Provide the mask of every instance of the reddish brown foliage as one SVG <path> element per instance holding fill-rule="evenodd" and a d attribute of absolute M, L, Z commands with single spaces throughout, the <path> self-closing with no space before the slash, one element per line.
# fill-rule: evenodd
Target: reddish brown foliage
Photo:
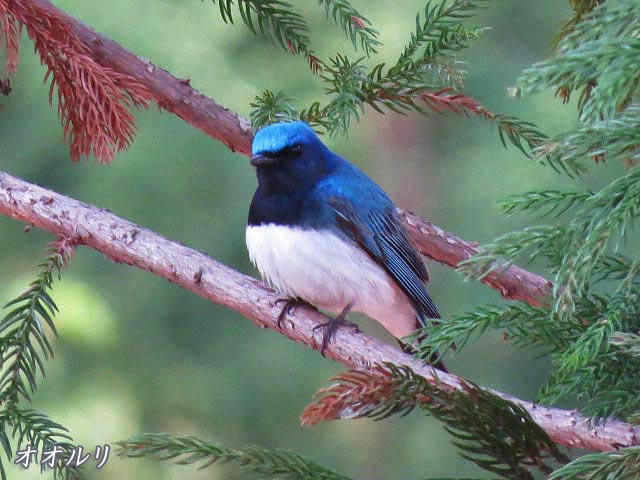
<path fill-rule="evenodd" d="M 450 112 L 458 114 L 463 114 L 467 115 L 471 113 L 489 120 L 495 120 L 495 115 L 476 100 L 469 96 L 464 94 L 456 93 L 454 89 L 450 87 L 444 88 L 433 93 L 420 90 L 395 93 L 396 85 L 392 85 L 387 89 L 382 89 L 375 91 L 375 98 L 369 103 L 377 109 L 374 101 L 378 99 L 389 100 L 395 100 L 407 105 L 413 105 L 416 98 L 421 99 L 428 108 L 438 113 Z"/>
<path fill-rule="evenodd" d="M 72 259 L 76 247 L 78 243 L 77 241 L 71 238 L 63 236 L 59 236 L 56 241 L 50 243 L 49 247 L 54 250 L 61 255 L 64 264 L 66 265 L 67 262 Z"/>
<path fill-rule="evenodd" d="M 372 409 L 388 400 L 393 398 L 397 387 L 396 383 L 384 366 L 378 365 L 371 371 L 348 371 L 330 379 L 335 383 L 329 387 L 319 390 L 314 396 L 315 402 L 307 406 L 301 416 L 301 423 L 313 426 L 319 422 L 348 417 L 354 418 L 362 416 Z M 432 399 L 420 397 L 416 399 L 418 403 L 428 402 Z"/>
<path fill-rule="evenodd" d="M 357 29 L 364 29 L 366 26 L 363 20 L 356 16 L 351 16 L 351 21 Z"/>
<path fill-rule="evenodd" d="M 6 9 L 6 5 L 2 2 L 0 2 L 0 40 L 4 39 L 5 63 L 5 74 L 8 78 L 14 76 L 17 70 L 19 59 L 19 51 L 21 31 L 22 29 L 21 25 L 9 16 Z"/>
<path fill-rule="evenodd" d="M 0 94 L 2 94 L 6 96 L 10 94 L 12 90 L 11 83 L 9 78 L 5 78 L 7 79 L 0 79 Z"/>
<path fill-rule="evenodd" d="M 324 63 L 316 55 L 310 54 L 309 53 L 308 58 L 309 64 L 311 69 L 314 74 L 319 74 L 323 72 L 324 68 L 323 69 Z"/>
<path fill-rule="evenodd" d="M 342 417 L 345 410 L 357 402 L 361 405 L 366 397 L 376 396 L 380 397 L 385 388 L 382 382 L 385 377 L 376 374 L 373 380 L 374 374 L 368 372 L 348 371 L 330 379 L 334 384 L 327 388 L 320 389 L 314 396 L 315 401 L 306 407 L 301 416 L 301 423 L 313 426 L 322 421 L 334 420 Z"/>
<path fill-rule="evenodd" d="M 287 38 L 286 43 L 287 49 L 294 55 L 298 53 L 298 51 L 297 47 L 293 45 L 293 43 L 289 40 Z"/>
<path fill-rule="evenodd" d="M 445 88 L 433 93 L 421 93 L 420 97 L 427 105 L 431 109 L 439 113 L 447 111 L 459 114 L 473 113 L 490 120 L 494 118 L 493 114 L 482 106 L 480 103 L 466 95 L 453 93 L 453 88 Z"/>
<path fill-rule="evenodd" d="M 569 103 L 571 95 L 572 92 L 570 87 L 565 86 L 563 86 L 558 88 L 556 92 L 556 96 L 560 97 L 562 99 L 562 103 L 565 104 Z"/>
<path fill-rule="evenodd" d="M 104 162 L 112 160 L 114 153 L 126 149 L 135 135 L 135 119 L 130 110 L 133 106 L 145 108 L 152 97 L 146 88 L 133 78 L 102 66 L 90 57 L 88 47 L 76 36 L 73 24 L 61 17 L 37 4 L 7 0 L 0 0 L 0 17 L 3 11 L 11 23 L 24 25 L 29 36 L 34 42 L 34 46 L 47 70 L 45 81 L 51 77 L 49 101 L 53 104 L 54 93 L 57 89 L 58 112 L 64 129 L 64 138 L 70 142 L 72 160 L 76 161 L 92 153 L 98 159 Z"/>

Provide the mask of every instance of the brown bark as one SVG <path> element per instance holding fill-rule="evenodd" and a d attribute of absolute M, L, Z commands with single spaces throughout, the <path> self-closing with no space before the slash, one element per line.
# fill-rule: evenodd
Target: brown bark
<path fill-rule="evenodd" d="M 413 213 L 399 210 L 399 212 L 404 219 L 412 241 L 421 253 L 439 262 L 455 268 L 461 262 L 467 260 L 481 250 L 476 243 L 466 241 L 417 216 Z M 492 272 L 482 279 L 482 282 L 499 291 L 504 298 L 526 302 L 534 306 L 540 306 L 551 293 L 553 285 L 550 281 L 541 276 L 514 265 L 503 271 Z"/>
<path fill-rule="evenodd" d="M 223 304 L 247 317 L 260 327 L 274 329 L 293 340 L 319 351 L 321 341 L 319 332 L 314 332 L 312 328 L 328 319 L 320 313 L 306 308 L 298 308 L 284 321 L 281 329 L 276 326 L 282 304 L 276 304 L 278 294 L 258 280 L 244 275 L 194 250 L 120 218 L 106 210 L 91 206 L 0 172 L 0 213 L 70 239 L 73 243 L 82 244 L 101 252 L 117 262 L 124 263 L 149 271 L 216 303 Z M 544 428 L 552 439 L 560 444 L 592 450 L 607 451 L 626 446 L 640 445 L 640 428 L 612 419 L 596 426 L 591 426 L 588 419 L 576 412 L 545 407 L 521 400 L 496 391 L 502 397 L 523 405 L 539 425 Z M 369 368 L 375 364 L 386 362 L 410 366 L 413 370 L 429 379 L 433 377 L 433 368 L 385 343 L 364 334 L 341 329 L 325 352 L 327 356 L 352 368 Z M 438 380 L 453 388 L 460 388 L 459 378 L 454 375 L 438 372 Z"/>

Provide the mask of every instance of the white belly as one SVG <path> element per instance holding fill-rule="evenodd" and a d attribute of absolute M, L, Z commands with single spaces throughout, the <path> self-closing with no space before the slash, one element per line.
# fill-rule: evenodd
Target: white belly
<path fill-rule="evenodd" d="M 353 304 L 352 310 L 363 313 L 379 322 L 396 337 L 406 336 L 416 330 L 415 312 L 405 294 L 399 289 L 386 272 L 363 251 L 352 243 L 328 231 L 314 231 L 270 224 L 257 226 L 247 226 L 246 241 L 251 261 L 255 264 L 264 279 L 274 287 L 289 296 L 301 298 L 318 307 L 336 314 L 349 304 Z"/>

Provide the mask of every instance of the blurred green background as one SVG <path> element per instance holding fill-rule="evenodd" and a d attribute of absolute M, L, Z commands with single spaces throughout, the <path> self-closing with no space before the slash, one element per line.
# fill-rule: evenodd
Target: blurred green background
<path fill-rule="evenodd" d="M 422 478 L 437 476 L 490 476 L 459 457 L 439 423 L 416 414 L 375 422 L 367 420 L 331 422 L 311 428 L 299 426 L 299 415 L 316 390 L 344 368 L 272 331 L 258 329 L 242 317 L 142 271 L 112 262 L 95 251 L 80 247 L 53 294 L 61 309 L 56 354 L 34 399 L 34 406 L 70 428 L 76 442 L 90 448 L 148 431 L 201 436 L 234 448 L 254 444 L 270 448 L 292 449 L 328 467 L 359 479 Z M 90 161 L 72 164 L 55 111 L 48 105 L 44 71 L 25 36 L 19 69 L 11 96 L 0 98 L 0 169 L 88 203 L 92 203 L 208 254 L 240 271 L 256 276 L 244 248 L 245 217 L 257 181 L 246 157 L 238 155 L 176 117 L 155 107 L 137 113 L 139 132 L 134 144 L 109 166 Z M 530 218 L 503 218 L 494 204 L 508 194 L 536 188 L 566 187 L 569 180 L 501 145 L 495 128 L 485 120 L 453 115 L 380 115 L 369 110 L 348 136 L 325 139 L 333 149 L 358 164 L 389 192 L 395 201 L 465 239 L 486 242 L 500 234 L 533 222 Z M 322 95 L 322 83 L 310 74 L 304 60 L 261 42 L 242 25 L 223 24 L 216 5 L 192 0 L 113 0 L 105 2 L 57 1 L 57 5 L 128 48 L 181 77 L 190 77 L 195 88 L 245 116 L 255 94 L 267 88 L 297 96 L 301 108 Z M 538 122 L 543 131 L 555 133 L 574 125 L 575 109 L 553 98 L 553 92 L 518 101 L 506 96 L 522 69 L 552 54 L 548 43 L 570 11 L 565 2 L 507 0 L 488 4 L 477 22 L 492 28 L 458 58 L 467 62 L 466 92 L 492 110 Z M 448 361 L 452 371 L 468 379 L 532 400 L 546 376 L 549 361 L 533 352 L 516 350 L 497 333 L 489 333 Z M 34 229 L 25 234 L 21 223 L 0 216 L 0 302 L 14 298 L 31 281 L 51 235 Z M 353 1 L 381 32 L 381 60 L 391 61 L 398 55 L 425 2 Z M 203 472 L 149 460 L 118 459 L 113 454 L 103 469 L 87 468 L 89 479 L 246 478 L 233 466 L 212 467 Z M 449 268 L 427 261 L 432 275 L 431 294 L 446 318 L 502 298 L 483 284 L 466 282 Z M 324 59 L 340 50 L 358 56 L 316 2 L 292 2 L 311 20 L 313 46 Z M 361 320 L 365 330 L 391 341 L 391 337 L 369 320 Z M 12 467 L 11 478 L 38 478 L 36 467 L 26 472 Z"/>

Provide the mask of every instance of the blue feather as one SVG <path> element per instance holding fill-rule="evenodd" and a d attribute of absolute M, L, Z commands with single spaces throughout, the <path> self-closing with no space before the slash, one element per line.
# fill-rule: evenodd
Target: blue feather
<path fill-rule="evenodd" d="M 299 121 L 298 122 L 280 123 L 269 125 L 257 132 L 252 145 L 252 151 L 253 155 L 262 154 L 266 152 L 274 153 L 285 149 L 297 143 L 306 143 L 314 141 L 318 141 L 316 134 L 305 122 Z"/>

